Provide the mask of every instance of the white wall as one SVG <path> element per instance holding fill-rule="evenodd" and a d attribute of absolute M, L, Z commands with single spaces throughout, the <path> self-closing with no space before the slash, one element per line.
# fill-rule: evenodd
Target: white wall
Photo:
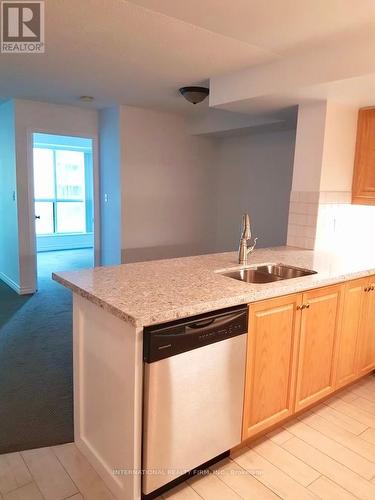
<path fill-rule="evenodd" d="M 295 134 L 295 130 L 289 131 L 265 133 L 221 139 L 218 148 L 219 160 L 217 172 L 218 181 L 217 204 L 217 251 L 227 251 L 235 249 L 239 241 L 242 217 L 242 213 L 246 212 L 250 213 L 253 237 L 258 236 L 258 246 L 263 247 L 285 244 L 287 231 L 289 200 L 292 180 Z"/>
<path fill-rule="evenodd" d="M 123 106 L 120 111 L 121 159 L 121 234 L 122 262 L 128 262 L 231 250 L 236 249 L 239 238 L 242 213 L 249 212 L 253 219 L 253 231 L 259 238 L 260 246 L 280 245 L 286 243 L 288 208 L 292 177 L 295 131 L 274 132 L 234 137 L 217 138 L 204 136 L 192 136 L 189 122 L 183 116 L 147 109 Z M 112 217 L 114 226 L 119 217 Z M 116 123 L 116 117 L 112 115 L 112 123 Z"/>
<path fill-rule="evenodd" d="M 96 139 L 98 134 L 97 111 L 89 109 L 18 99 L 14 101 L 16 114 L 16 152 L 17 174 L 18 206 L 19 242 L 20 254 L 20 279 L 22 288 L 29 291 L 35 290 L 35 242 L 32 228 L 34 212 L 33 205 L 32 172 L 32 132 L 39 132 L 75 136 L 89 137 L 93 138 L 94 158 L 94 171 L 96 162 Z M 99 210 L 96 206 L 94 219 L 99 219 Z M 98 192 L 98 186 L 95 186 L 95 191 Z M 98 245 L 96 244 L 96 252 L 98 251 Z M 96 239 L 100 236 L 96 234 Z"/>
<path fill-rule="evenodd" d="M 0 105 L 0 211 L 0 278 L 17 291 L 20 292 L 20 280 L 19 259 L 17 222 L 18 218 L 17 201 L 16 157 L 15 156 L 15 110 L 13 101 L 8 101 Z"/>
<path fill-rule="evenodd" d="M 101 218 L 101 261 L 102 265 L 113 265 L 121 263 L 121 235 L 122 231 L 121 208 L 121 149 L 122 151 L 120 136 L 120 107 L 104 108 L 99 115 L 100 161 L 100 196 Z"/>
<path fill-rule="evenodd" d="M 351 192 L 352 188 L 352 184 L 356 139 L 358 109 L 351 106 L 331 102 L 327 102 L 327 106 L 324 133 L 324 142 L 322 168 L 320 186 L 320 191 L 332 191 Z"/>
<path fill-rule="evenodd" d="M 298 115 L 293 178 L 293 191 L 302 192 L 337 191 L 351 191 L 355 149 L 358 108 L 333 102 L 321 101 L 313 104 L 306 104 L 299 106 Z"/>
<path fill-rule="evenodd" d="M 122 213 L 123 225 L 122 244 L 123 262 L 206 253 L 214 250 L 216 211 L 216 149 L 214 140 L 190 135 L 188 125 L 183 117 L 174 114 L 127 106 L 122 106 L 121 111 L 122 166 Z"/>
<path fill-rule="evenodd" d="M 298 110 L 298 114 L 293 175 L 292 191 L 300 192 L 314 192 L 319 191 L 320 185 L 324 143 L 327 106 L 327 101 L 319 102 L 319 103 L 300 105 Z"/>

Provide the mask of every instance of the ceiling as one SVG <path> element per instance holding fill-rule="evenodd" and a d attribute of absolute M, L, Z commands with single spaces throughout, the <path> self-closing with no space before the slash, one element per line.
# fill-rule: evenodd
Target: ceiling
<path fill-rule="evenodd" d="M 284 54 L 292 50 L 302 50 L 324 39 L 361 26 L 375 20 L 375 2 L 371 0 L 360 0 L 360 4 L 352 0 L 203 0 L 191 0 L 187 1 L 169 0 L 129 0 L 133 3 L 206 29 L 279 54 Z"/>
<path fill-rule="evenodd" d="M 183 85 L 207 83 L 210 77 L 236 71 L 283 57 L 288 52 L 302 50 L 323 39 L 330 38 L 347 31 L 358 29 L 365 24 L 375 22 L 375 1 L 361 0 L 360 5 L 352 0 L 192 0 L 185 2 L 174 0 L 47 0 L 46 5 L 46 53 L 32 55 L 0 54 L 0 99 L 15 97 L 83 105 L 78 100 L 79 95 L 93 95 L 95 102 L 84 106 L 102 107 L 115 104 L 126 104 L 184 112 L 207 112 L 184 101 L 176 90 Z"/>

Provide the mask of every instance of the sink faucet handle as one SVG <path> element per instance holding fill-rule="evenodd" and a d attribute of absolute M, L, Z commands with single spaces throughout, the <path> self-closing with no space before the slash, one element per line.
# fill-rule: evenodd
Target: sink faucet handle
<path fill-rule="evenodd" d="M 254 251 L 255 248 L 257 243 L 258 238 L 256 238 L 258 237 L 254 238 L 254 241 L 253 246 L 252 244 L 249 248 L 248 246 L 247 253 L 248 254 L 249 254 Z"/>
<path fill-rule="evenodd" d="M 242 231 L 240 241 L 238 258 L 240 264 L 247 264 L 247 257 L 254 249 L 256 245 L 257 239 L 256 237 L 252 246 L 248 246 L 247 242 L 251 240 L 251 234 L 250 219 L 249 215 L 245 213 L 242 218 Z"/>

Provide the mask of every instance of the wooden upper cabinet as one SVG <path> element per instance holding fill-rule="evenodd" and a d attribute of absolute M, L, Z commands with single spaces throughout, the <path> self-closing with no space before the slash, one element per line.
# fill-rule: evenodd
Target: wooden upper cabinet
<path fill-rule="evenodd" d="M 301 304 L 302 294 L 296 294 L 251 304 L 249 308 L 249 328 L 247 350 L 247 358 L 243 426 L 243 441 L 248 438 L 286 418 L 293 413 L 294 407 L 295 373 L 296 366 L 300 317 L 301 313 L 296 308 Z"/>
<path fill-rule="evenodd" d="M 375 108 L 364 108 L 359 111 L 358 117 L 357 132 L 356 149 L 353 175 L 352 202 L 356 204 L 362 204 L 375 205 Z"/>
<path fill-rule="evenodd" d="M 300 341 L 298 360 L 296 396 L 295 410 L 299 411 L 324 397 L 333 391 L 335 383 L 336 353 L 336 341 L 340 323 L 342 285 L 334 285 L 304 293 L 302 302 L 307 307 L 302 310 Z"/>
<path fill-rule="evenodd" d="M 365 290 L 368 286 L 368 277 L 356 280 L 350 281 L 345 284 L 344 293 L 341 330 L 338 339 L 337 360 L 336 383 L 336 388 L 344 386 L 357 378 L 357 349 L 362 313 L 364 299 L 366 294 Z"/>
<path fill-rule="evenodd" d="M 364 292 L 364 296 L 361 319 L 358 340 L 358 367 L 357 365 L 358 376 L 364 375 L 374 369 L 375 369 L 375 277 L 371 277 L 367 282 L 366 292 Z"/>

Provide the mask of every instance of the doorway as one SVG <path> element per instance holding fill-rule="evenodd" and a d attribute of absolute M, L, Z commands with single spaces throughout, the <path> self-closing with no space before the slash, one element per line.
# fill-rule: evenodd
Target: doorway
<path fill-rule="evenodd" d="M 33 278 L 37 275 L 37 293 L 19 295 L 6 285 L 0 282 L 0 408 L 0 454 L 73 441 L 72 318 L 72 297 L 69 291 L 51 279 L 51 272 L 63 271 L 93 267 L 94 235 L 98 240 L 97 219 L 94 214 L 98 209 L 93 193 L 98 197 L 96 139 L 29 132 L 28 147 L 29 183 L 28 214 L 27 218 L 30 222 L 30 242 L 36 246 L 36 256 L 25 260 L 33 268 L 28 270 Z"/>
<path fill-rule="evenodd" d="M 51 279 L 52 271 L 64 271 L 92 267 L 94 263 L 94 204 L 93 141 L 89 138 L 67 136 L 42 133 L 33 133 L 33 166 L 36 251 L 37 263 L 36 267 L 37 277 L 38 290 L 45 279 Z"/>

